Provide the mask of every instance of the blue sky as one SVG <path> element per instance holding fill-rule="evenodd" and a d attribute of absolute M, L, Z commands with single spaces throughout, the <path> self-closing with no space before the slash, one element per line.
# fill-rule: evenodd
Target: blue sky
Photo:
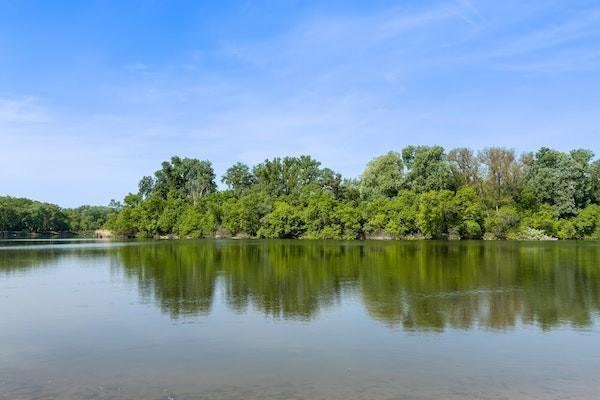
<path fill-rule="evenodd" d="M 600 153 L 600 3 L 596 1 L 351 1 L 306 2 L 296 1 L 38 1 L 0 0 L 0 194 L 32 197 L 70 207 L 85 203 L 102 204 L 135 190 L 140 176 L 151 174 L 163 160 L 175 154 L 211 160 L 218 175 L 237 160 L 253 164 L 270 157 L 308 153 L 347 176 L 358 176 L 371 157 L 412 144 L 440 144 L 446 147 L 466 146 L 476 149 L 497 144 L 528 152 L 544 145 L 563 150 L 584 147 Z"/>

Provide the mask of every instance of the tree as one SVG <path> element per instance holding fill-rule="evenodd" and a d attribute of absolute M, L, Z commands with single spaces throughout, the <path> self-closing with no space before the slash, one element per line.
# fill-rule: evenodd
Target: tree
<path fill-rule="evenodd" d="M 393 199 L 387 204 L 388 208 L 387 215 L 389 219 L 385 225 L 384 231 L 399 239 L 400 238 L 417 233 L 418 230 L 417 225 L 418 199 L 417 194 L 411 191 L 402 191 L 397 197 Z"/>
<path fill-rule="evenodd" d="M 483 207 L 476 190 L 470 186 L 465 186 L 458 190 L 451 202 L 451 206 L 454 217 L 454 221 L 451 228 L 462 238 L 467 239 L 477 239 L 481 238 L 483 231 Z"/>
<path fill-rule="evenodd" d="M 591 197 L 591 202 L 596 204 L 600 203 L 600 160 L 597 160 L 590 164 L 590 178 L 592 182 Z"/>
<path fill-rule="evenodd" d="M 407 169 L 404 187 L 417 193 L 450 189 L 455 187 L 453 180 L 452 172 L 445 153 L 443 147 L 439 146 L 408 146 L 402 150 L 402 158 Z"/>
<path fill-rule="evenodd" d="M 273 211 L 265 217 L 263 225 L 258 232 L 258 237 L 269 238 L 298 238 L 304 233 L 305 229 L 301 211 L 287 202 L 279 201 L 275 203 Z"/>
<path fill-rule="evenodd" d="M 342 228 L 340 222 L 337 217 L 336 210 L 339 203 L 335 200 L 331 194 L 322 190 L 318 190 L 308 201 L 308 203 L 304 210 L 303 216 L 304 224 L 306 227 L 306 237 L 313 239 L 340 239 L 342 232 Z"/>
<path fill-rule="evenodd" d="M 592 204 L 581 210 L 579 214 L 575 217 L 574 222 L 575 229 L 576 229 L 578 238 L 600 239 L 600 205 L 596 204 Z"/>
<path fill-rule="evenodd" d="M 446 155 L 442 146 L 408 146 L 400 153 L 389 152 L 370 161 L 360 179 L 347 179 L 308 156 L 274 158 L 252 167 L 238 162 L 229 168 L 222 179 L 230 190 L 217 191 L 211 164 L 206 161 L 176 157 L 164 162 L 154 176 L 141 178 L 137 194 L 127 194 L 122 203 L 112 202 L 110 207 L 84 207 L 64 210 L 57 206 L 25 199 L 0 197 L 0 229 L 39 232 L 50 230 L 90 229 L 103 225 L 118 234 L 145 237 L 176 233 L 183 237 L 214 237 L 216 232 L 227 231 L 233 235 L 272 238 L 356 239 L 366 237 L 409 238 L 423 236 L 427 238 L 504 239 L 575 239 L 600 237 L 598 204 L 600 200 L 600 163 L 589 150 L 579 149 L 566 153 L 544 148 L 537 152 L 524 154 L 517 160 L 514 150 L 502 148 L 487 148 L 475 155 L 469 148 L 455 148 Z"/>
<path fill-rule="evenodd" d="M 361 189 L 362 193 L 367 197 L 378 196 L 394 197 L 398 193 L 402 186 L 403 182 L 403 165 L 401 155 L 396 152 L 391 151 L 371 160 L 368 164 L 360 179 Z"/>
<path fill-rule="evenodd" d="M 340 173 L 338 173 L 328 168 L 323 168 L 320 172 L 318 180 L 319 182 L 318 186 L 324 190 L 330 193 L 336 199 L 341 201 L 344 197 L 345 193 L 344 182 Z"/>
<path fill-rule="evenodd" d="M 484 223 L 486 233 L 485 234 L 485 239 L 505 239 L 513 232 L 517 229 L 520 221 L 520 215 L 514 206 L 503 206 L 489 216 L 485 218 Z"/>
<path fill-rule="evenodd" d="M 500 206 L 504 204 L 510 204 L 515 196 L 519 193 L 522 186 L 522 165 L 516 160 L 514 149 L 509 149 L 497 147 L 487 148 L 480 152 L 478 156 L 480 161 L 484 167 L 484 177 L 483 188 L 485 197 L 490 204 L 498 211 Z"/>
<path fill-rule="evenodd" d="M 268 160 L 254 167 L 253 171 L 257 179 L 259 187 L 272 197 L 278 197 L 283 195 L 298 198 L 301 193 L 303 188 L 311 185 L 318 186 L 319 177 L 321 176 L 320 163 L 309 156 L 304 155 L 299 157 L 274 158 L 273 160 Z"/>
<path fill-rule="evenodd" d="M 183 158 L 173 156 L 170 162 L 166 161 L 162 163 L 162 169 L 155 172 L 155 182 L 153 188 L 153 193 L 159 193 L 164 199 L 171 190 L 175 190 L 186 196 L 190 196 L 195 204 L 200 197 L 216 191 L 215 175 L 210 161 L 201 161 L 197 159 Z"/>
<path fill-rule="evenodd" d="M 154 181 L 152 177 L 148 176 L 144 176 L 140 181 L 138 184 L 138 195 L 143 198 L 148 198 L 151 194 L 153 190 L 154 186 Z"/>
<path fill-rule="evenodd" d="M 454 148 L 448 154 L 449 166 L 453 176 L 453 179 L 457 187 L 470 186 L 479 187 L 481 181 L 479 161 L 473 152 L 467 148 Z"/>
<path fill-rule="evenodd" d="M 179 224 L 179 230 L 181 237 L 197 238 L 214 237 L 217 227 L 217 222 L 215 216 L 207 210 L 200 206 L 196 205 L 191 206 L 186 208 Z"/>
<path fill-rule="evenodd" d="M 363 220 L 360 212 L 357 208 L 350 205 L 349 204 L 339 203 L 335 210 L 335 218 L 339 223 L 341 230 L 341 239 L 348 240 L 355 240 L 361 238 L 363 235 Z"/>
<path fill-rule="evenodd" d="M 232 190 L 237 197 L 239 197 L 245 193 L 255 184 L 257 180 L 253 173 L 251 172 L 249 167 L 245 164 L 239 162 L 228 168 L 228 169 L 222 178 L 222 182 L 226 184 L 230 190 Z"/>
<path fill-rule="evenodd" d="M 224 202 L 223 207 L 223 214 L 222 221 L 223 227 L 233 235 L 244 234 L 252 236 L 256 236 L 261 225 L 261 220 L 272 211 L 272 203 L 270 198 L 260 191 L 253 190 L 239 198 L 231 198 Z"/>
<path fill-rule="evenodd" d="M 161 213 L 157 223 L 159 232 L 164 233 L 173 233 L 177 234 L 178 232 L 179 221 L 181 216 L 185 211 L 186 205 L 185 199 L 176 191 L 173 190 L 169 192 L 163 205 Z"/>
<path fill-rule="evenodd" d="M 536 154 L 534 159 L 527 165 L 526 174 L 526 186 L 533 194 L 538 202 L 548 204 L 554 207 L 559 216 L 568 216 L 575 215 L 578 209 L 584 207 L 594 199 L 593 191 L 594 183 L 592 179 L 593 173 L 593 168 L 590 164 L 593 154 L 584 150 L 576 150 L 568 154 L 547 148 L 542 148 Z"/>
<path fill-rule="evenodd" d="M 432 191 L 426 192 L 420 195 L 419 199 L 417 217 L 417 225 L 422 234 L 427 238 L 439 239 L 444 237 L 448 232 L 448 228 L 454 223 L 454 216 L 452 206 L 453 193 L 447 189 L 440 191 Z"/>

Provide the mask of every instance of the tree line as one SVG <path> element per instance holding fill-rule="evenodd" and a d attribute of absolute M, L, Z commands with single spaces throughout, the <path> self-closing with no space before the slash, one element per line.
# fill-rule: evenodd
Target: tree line
<path fill-rule="evenodd" d="M 113 207 L 95 206 L 85 205 L 77 208 L 65 209 L 53 204 L 41 202 L 24 198 L 18 198 L 6 196 L 0 196 L 0 232 L 19 232 L 38 233 L 61 232 L 83 232 L 96 230 L 104 226 L 110 214 L 116 212 Z"/>
<path fill-rule="evenodd" d="M 190 158 L 173 157 L 151 176 L 140 179 L 137 193 L 128 194 L 107 217 L 106 227 L 119 235 L 134 237 L 170 236 L 195 238 L 220 236 L 274 238 L 341 239 L 386 238 L 399 239 L 600 239 L 600 162 L 590 150 L 580 149 L 564 152 L 543 147 L 535 153 L 516 154 L 512 149 L 494 147 L 475 152 L 464 147 L 446 151 L 442 146 L 408 146 L 400 152 L 391 151 L 371 160 L 358 179 L 347 179 L 309 156 L 273 158 L 251 167 L 242 163 L 231 165 L 222 178 L 227 190 L 218 190 L 211 162 Z"/>

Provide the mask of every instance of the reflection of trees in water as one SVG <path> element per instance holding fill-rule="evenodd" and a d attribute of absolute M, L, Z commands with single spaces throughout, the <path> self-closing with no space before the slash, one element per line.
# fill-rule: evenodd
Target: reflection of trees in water
<path fill-rule="evenodd" d="M 341 283 L 356 281 L 357 273 L 347 276 L 352 269 L 347 267 L 349 260 L 344 254 L 348 254 L 345 247 L 337 245 L 318 245 L 314 243 L 300 246 L 291 242 L 234 242 L 195 241 L 191 242 L 169 242 L 146 246 L 124 247 L 115 252 L 127 276 L 136 279 L 144 298 L 156 297 L 163 308 L 174 317 L 187 314 L 207 313 L 211 305 L 218 276 L 222 276 L 224 289 L 227 302 L 232 309 L 242 313 L 250 304 L 270 317 L 308 319 L 314 316 L 320 308 L 331 304 L 340 299 Z"/>
<path fill-rule="evenodd" d="M 59 245 L 46 245 L 44 246 L 30 246 L 28 249 L 25 245 L 19 248 L 7 247 L 0 247 L 0 276 L 23 272 L 32 270 L 43 269 L 54 266 L 66 261 L 69 257 L 79 261 L 86 260 L 93 260 L 106 255 L 106 248 L 75 247 Z"/>
<path fill-rule="evenodd" d="M 315 242 L 285 241 L 205 242 L 175 242 L 145 247 L 122 248 L 117 252 L 128 274 L 137 277 L 141 290 L 147 296 L 155 296 L 171 315 L 206 313 L 212 301 L 217 276 L 222 276 L 225 296 L 231 309 L 242 312 L 250 305 L 271 317 L 310 319 L 321 309 L 341 301 L 344 291 L 359 294 L 369 314 L 388 325 L 412 329 L 441 330 L 448 327 L 467 329 L 476 326 L 505 330 L 520 322 L 537 324 L 546 329 L 565 323 L 582 327 L 592 323 L 592 314 L 600 309 L 600 269 L 594 262 L 600 257 L 600 247 L 587 243 L 549 243 L 469 242 L 451 243 L 429 242 Z"/>
<path fill-rule="evenodd" d="M 600 304 L 600 269 L 594 262 L 600 255 L 599 247 L 569 243 L 564 245 L 520 243 L 456 243 L 444 244 L 427 242 L 409 246 L 395 245 L 384 246 L 383 254 L 369 255 L 369 268 L 361 269 L 361 287 L 365 304 L 371 315 L 393 326 L 401 324 L 405 328 L 441 330 L 445 327 L 467 328 L 476 325 L 497 329 L 511 328 L 520 320 L 547 328 L 563 323 L 584 326 L 591 324 L 592 313 L 598 311 Z"/>
<path fill-rule="evenodd" d="M 157 301 L 162 309 L 173 317 L 208 314 L 218 285 L 231 309 L 242 313 L 250 306 L 270 317 L 279 318 L 311 319 L 322 309 L 335 304 L 347 296 L 358 296 L 371 316 L 389 326 L 400 326 L 405 329 L 440 330 L 450 327 L 466 329 L 476 326 L 495 329 L 508 329 L 520 322 L 539 325 L 546 330 L 559 325 L 589 326 L 600 309 L 600 247 L 595 243 L 435 242 L 332 242 L 292 241 L 182 241 L 178 242 L 155 242 L 105 249 L 0 251 L 0 273 L 59 262 L 64 256 L 96 258 L 111 254 L 116 269 L 135 282 L 144 298 Z"/>
<path fill-rule="evenodd" d="M 223 252 L 231 257 L 225 256 L 221 267 L 225 274 L 227 299 L 230 305 L 237 310 L 243 310 L 249 302 L 256 308 L 273 317 L 310 319 L 323 307 L 329 306 L 340 300 L 342 287 L 345 282 L 355 282 L 358 274 L 354 257 L 355 252 L 349 252 L 347 246 L 309 242 L 301 244 L 291 241 L 279 241 L 275 242 L 258 242 L 222 248 Z"/>
<path fill-rule="evenodd" d="M 159 302 L 163 312 L 167 312 L 174 318 L 184 315 L 208 314 L 212 303 L 217 274 L 216 265 L 216 258 L 218 254 L 212 245 L 177 245 L 173 242 L 165 243 L 151 243 L 141 246 L 125 246 L 114 251 L 114 255 L 118 257 L 116 266 L 122 266 L 124 273 L 127 278 L 136 280 L 142 297 L 146 299 L 155 299 Z"/>

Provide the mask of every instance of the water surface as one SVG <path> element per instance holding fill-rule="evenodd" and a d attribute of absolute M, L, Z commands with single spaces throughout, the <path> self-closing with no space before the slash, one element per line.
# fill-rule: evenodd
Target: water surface
<path fill-rule="evenodd" d="M 600 390 L 600 242 L 395 242 L 217 241 L 120 242 L 44 240 L 38 241 L 0 241 L 0 399 L 519 399 L 596 399 Z"/>

